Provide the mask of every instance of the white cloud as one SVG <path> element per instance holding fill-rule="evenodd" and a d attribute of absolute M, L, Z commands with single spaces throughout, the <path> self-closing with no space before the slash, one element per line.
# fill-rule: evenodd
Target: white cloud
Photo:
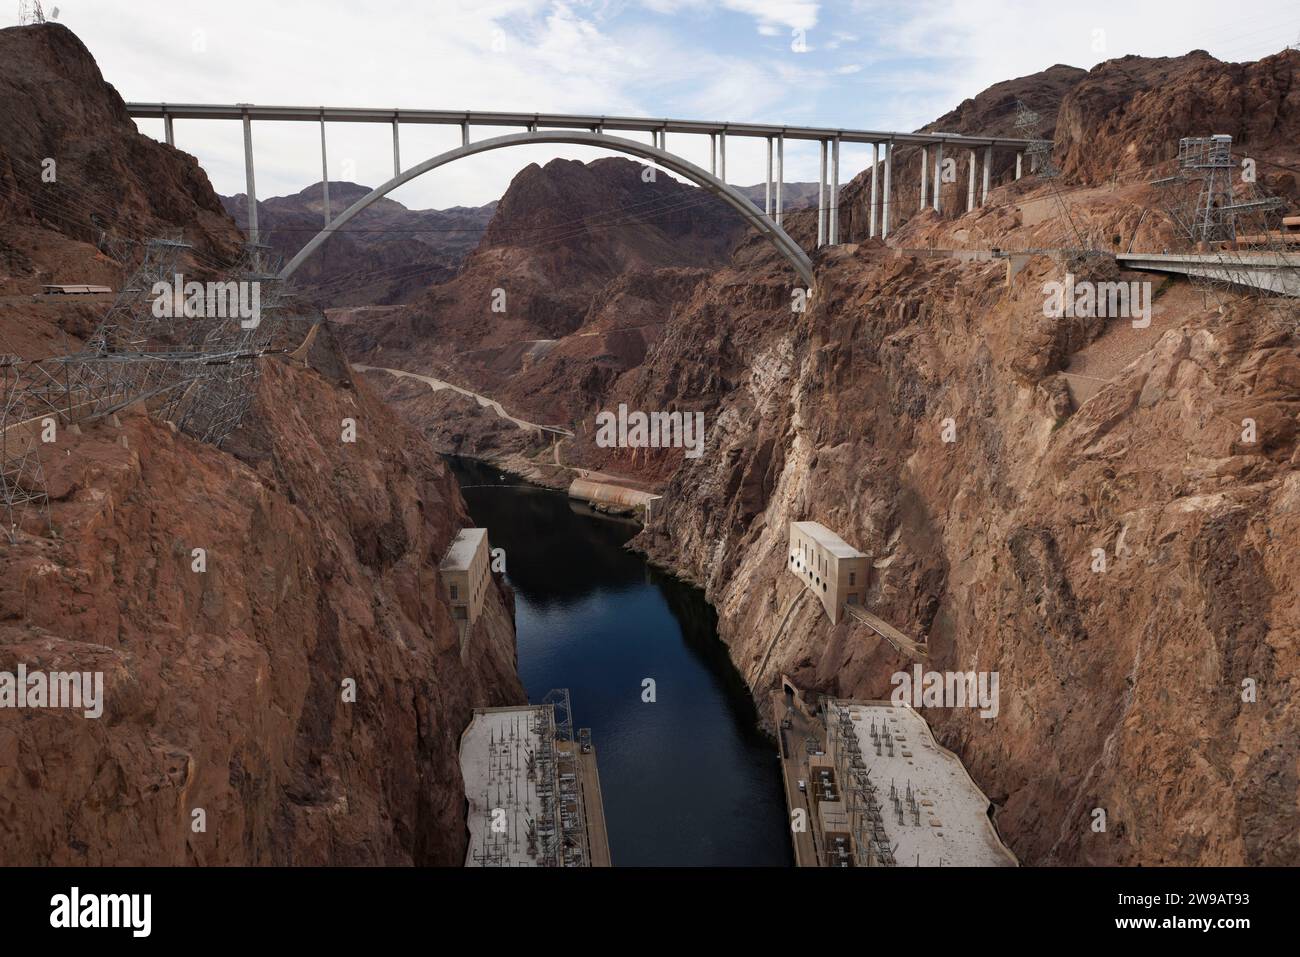
<path fill-rule="evenodd" d="M 722 5 L 728 9 L 748 14 L 756 18 L 761 26 L 780 26 L 792 30 L 809 30 L 818 23 L 819 4 L 813 0 L 722 0 Z"/>
<path fill-rule="evenodd" d="M 1206 0 L 1184 0 L 1173 17 L 1168 3 L 1092 0 L 1085 6 L 1010 0 L 952 3 L 947 0 L 856 0 L 825 4 L 802 0 L 389 0 L 381 15 L 354 0 L 316 0 L 311 4 L 239 0 L 136 0 L 68 5 L 59 18 L 84 39 L 108 80 L 128 99 L 226 103 L 243 102 L 622 114 L 906 130 L 925 124 L 992 84 L 1063 62 L 1085 67 L 1122 54 L 1179 55 L 1199 46 L 1223 58 L 1250 59 L 1278 49 L 1300 34 L 1300 11 L 1291 0 L 1258 0 L 1238 13 Z M 603 154 L 595 150 L 551 147 L 486 154 L 439 170 L 404 187 L 395 197 L 417 207 L 478 204 L 498 197 L 521 166 L 557 155 L 588 158 Z M 255 130 L 258 193 L 265 197 L 299 190 L 320 177 L 319 130 L 310 124 L 257 124 Z M 330 124 L 330 173 L 371 185 L 392 175 L 391 132 L 384 124 Z M 176 122 L 177 146 L 196 154 L 221 193 L 243 191 L 242 139 L 238 123 Z M 402 159 L 407 166 L 459 142 L 455 127 L 402 127 Z M 728 169 L 732 182 L 755 183 L 763 178 L 763 143 L 729 142 Z M 673 148 L 707 167 L 707 138 L 674 135 Z M 792 146 L 787 165 L 791 179 L 816 175 L 811 156 Z M 795 30 L 808 30 L 809 54 L 794 53 L 789 38 Z M 141 121 L 142 130 L 161 138 L 161 122 Z M 1094 51 L 1095 30 L 1104 30 L 1105 51 Z"/>
<path fill-rule="evenodd" d="M 791 30 L 808 30 L 817 25 L 820 3 L 816 0 L 709 0 L 642 0 L 643 6 L 657 13 L 671 15 L 686 11 L 707 12 L 719 7 L 726 10 L 751 16 L 757 21 L 759 34 L 770 36 L 781 35 Z"/>
<path fill-rule="evenodd" d="M 1300 30 L 1300 10 L 1292 0 L 1259 0 L 1238 12 L 1214 0 L 1183 0 L 1177 3 L 1135 3 L 1130 0 L 1091 0 L 1085 4 L 1046 4 L 1033 0 L 983 0 L 979 3 L 952 3 L 947 0 L 914 0 L 902 5 L 890 0 L 854 0 L 858 20 L 872 23 L 877 51 L 887 66 L 876 82 L 887 89 L 895 105 L 885 119 L 895 127 L 914 128 L 928 122 L 995 83 L 1034 73 L 1060 62 L 1088 69 L 1104 60 L 1134 53 L 1145 56 L 1179 56 L 1199 47 L 1224 60 L 1249 60 L 1281 50 Z M 910 72 L 918 85 L 909 90 L 899 70 Z M 933 68 L 917 70 L 918 62 Z"/>

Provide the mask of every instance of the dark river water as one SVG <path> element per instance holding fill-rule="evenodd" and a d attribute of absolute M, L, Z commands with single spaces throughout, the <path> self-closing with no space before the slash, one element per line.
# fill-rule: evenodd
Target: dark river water
<path fill-rule="evenodd" d="M 614 865 L 792 865 L 793 859 L 775 745 L 758 731 L 754 705 L 716 633 L 716 616 L 700 591 L 656 569 L 622 547 L 638 530 L 634 524 L 596 515 L 561 492 L 529 486 L 482 463 L 450 459 L 476 524 L 489 530 L 490 545 L 506 549 L 506 576 L 516 592 L 519 672 L 531 702 L 539 702 L 551 688 L 569 687 L 575 726 L 592 728 Z M 643 702 L 643 679 L 655 680 L 655 702 Z"/>

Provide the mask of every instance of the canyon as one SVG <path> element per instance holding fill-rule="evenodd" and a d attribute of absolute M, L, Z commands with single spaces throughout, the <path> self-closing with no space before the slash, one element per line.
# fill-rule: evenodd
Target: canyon
<path fill-rule="evenodd" d="M 1177 58 L 1119 57 L 1086 71 L 1063 65 L 993 86 L 925 128 L 974 135 L 1014 135 L 1018 103 L 1037 112 L 1061 176 L 1016 178 L 1008 156 L 994 169 L 990 202 L 964 213 L 966 180 L 942 185 L 945 214 L 918 203 L 919 149 L 899 148 L 893 167 L 895 226 L 887 242 L 869 236 L 870 170 L 840 190 L 841 244 L 816 249 L 816 209 L 789 210 L 784 227 L 812 255 L 817 282 L 805 309 L 791 308 L 797 279 L 771 245 L 705 192 L 621 158 L 527 165 L 488 207 L 419 212 L 388 200 L 331 242 L 303 276 L 304 312 L 326 310 L 304 355 L 265 357 L 252 410 L 221 449 L 194 440 L 134 407 L 61 439 L 47 465 L 53 537 L 34 527 L 0 554 L 0 671 L 19 662 L 106 674 L 105 718 L 0 715 L 0 862 L 460 864 L 467 848 L 455 746 L 474 708 L 521 702 L 510 585 L 495 578 L 486 613 L 462 648 L 437 577 L 438 558 L 470 514 L 441 454 L 478 458 L 552 489 L 593 474 L 662 496 L 629 547 L 702 591 L 717 613 L 717 629 L 769 732 L 783 676 L 813 694 L 883 699 L 914 660 L 851 617 L 835 622 L 787 567 L 791 522 L 819 521 L 868 556 L 864 606 L 925 647 L 926 670 L 999 674 L 997 709 L 925 709 L 936 740 L 957 755 L 992 802 L 999 835 L 1022 863 L 1034 865 L 1280 865 L 1300 862 L 1297 547 L 1300 543 L 1300 344 L 1295 310 L 1257 297 L 1119 269 L 1113 252 L 1177 242 L 1152 180 L 1177 154 L 1179 137 L 1224 133 L 1260 164 L 1262 187 L 1291 203 L 1299 202 L 1300 50 L 1249 63 L 1223 63 L 1198 50 Z M 86 49 L 67 29 L 0 29 L 0 142 L 0 292 L 9 319 L 0 351 L 30 358 L 85 340 L 98 317 L 94 304 L 31 302 L 43 281 L 121 281 L 117 240 L 184 228 L 196 274 L 216 274 L 238 256 L 245 197 L 218 198 L 195 158 L 140 135 Z M 1095 281 L 1152 282 L 1150 327 L 1094 316 L 1045 317 L 1042 290 L 1070 270 Z M 704 418 L 706 449 L 608 447 L 599 440 L 599 417 L 621 407 Z M 260 204 L 276 253 L 292 255 L 323 217 L 320 185 Z M 53 154 L 65 172 L 56 191 L 39 188 L 39 159 Z M 330 183 L 333 204 L 364 194 L 365 186 Z M 302 342 L 303 321 L 280 334 L 286 354 Z M 337 441 L 342 419 L 360 423 L 354 446 Z M 189 570 L 193 547 L 210 556 L 202 577 Z M 355 679 L 355 703 L 338 694 L 343 679 Z"/>
<path fill-rule="evenodd" d="M 50 520 L 29 519 L 13 543 L 0 544 L 0 666 L 103 672 L 105 706 L 99 720 L 59 711 L 0 712 L 0 862 L 8 864 L 459 864 L 467 845 L 457 749 L 473 708 L 524 701 L 515 665 L 512 593 L 496 578 L 464 649 L 437 574 L 438 559 L 468 516 L 456 483 L 439 457 L 351 371 L 327 327 L 300 357 L 266 355 L 242 426 L 219 449 L 175 430 L 135 405 L 77 428 L 64 428 L 44 461 Z M 242 239 L 194 158 L 140 135 L 88 51 L 65 27 L 51 25 L 0 30 L 0 269 L 5 321 L 1 351 L 29 360 L 74 349 L 95 329 L 101 306 L 32 297 L 43 282 L 91 275 L 119 288 L 142 239 L 177 227 L 191 244 L 186 274 L 221 275 L 236 257 Z M 59 181 L 42 188 L 38 156 L 58 157 Z M 339 441 L 343 420 L 357 422 L 355 443 Z"/>
<path fill-rule="evenodd" d="M 1002 704 L 996 720 L 959 710 L 927 710 L 937 740 L 959 755 L 993 802 L 1001 835 L 1025 864 L 1294 864 L 1300 851 L 1294 687 L 1300 616 L 1294 579 L 1300 366 L 1294 310 L 1246 296 L 1118 270 L 1101 257 L 1083 261 L 1092 280 L 1152 283 L 1153 321 L 1140 332 L 1121 320 L 1043 316 L 1044 287 L 1080 265 L 1050 250 L 1160 248 L 1176 241 L 1153 180 L 1176 153 L 1179 137 L 1226 131 L 1260 166 L 1265 187 L 1289 201 L 1296 200 L 1296 50 L 1253 63 L 1226 65 L 1199 51 L 1173 59 L 1119 58 L 1086 71 L 1062 67 L 992 87 L 929 127 L 957 133 L 1012 135 L 1018 101 L 1037 112 L 1063 172 L 1058 180 L 1016 179 L 1007 162 L 995 170 L 991 202 L 964 215 L 965 175 L 944 188 L 945 216 L 916 207 L 917 150 L 899 149 L 894 168 L 896 228 L 887 244 L 867 238 L 867 172 L 843 187 L 840 220 L 849 242 L 816 251 L 817 290 L 806 313 L 791 312 L 792 277 L 767 242 L 744 232 L 688 264 L 654 248 L 673 226 L 644 222 L 634 250 L 594 229 L 535 252 L 509 239 L 554 215 L 547 200 L 583 174 L 587 207 L 620 209 L 637 164 L 601 159 L 583 173 L 560 161 L 519 174 L 461 273 L 400 310 L 338 316 L 347 354 L 368 365 L 425 371 L 495 398 L 511 415 L 572 429 L 572 440 L 516 428 L 465 397 L 370 372 L 386 399 L 444 451 L 477 456 L 555 488 L 595 471 L 664 496 L 632 548 L 705 590 L 732 658 L 769 722 L 768 696 L 784 675 L 815 694 L 887 699 L 890 678 L 911 660 L 852 619 L 833 624 L 785 567 L 790 522 L 819 520 L 871 557 L 866 606 L 927 648 L 929 669 L 1001 673 Z M 596 416 L 620 407 L 705 414 L 709 454 L 690 460 L 679 450 L 601 448 Z M 1006 260 L 946 254 L 945 250 L 1027 250 L 1013 279 Z M 790 213 L 785 228 L 811 250 L 815 212 Z M 692 233 L 712 227 L 711 207 L 690 211 Z M 492 289 L 510 288 L 506 314 L 490 313 Z M 1259 423 L 1258 443 L 1242 442 L 1243 422 Z M 647 203 L 673 186 L 641 185 Z M 1107 831 L 1093 831 L 1096 808 L 1106 812 Z"/>

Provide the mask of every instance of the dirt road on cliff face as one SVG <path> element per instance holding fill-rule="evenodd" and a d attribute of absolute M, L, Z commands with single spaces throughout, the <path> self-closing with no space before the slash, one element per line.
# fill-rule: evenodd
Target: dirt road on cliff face
<path fill-rule="evenodd" d="M 475 399 L 481 407 L 490 409 L 500 417 L 525 430 L 546 432 L 562 436 L 572 437 L 573 433 L 564 428 L 531 422 L 508 413 L 499 401 L 434 377 L 392 368 L 353 364 L 354 369 L 361 372 L 381 371 L 401 378 L 412 378 L 425 383 L 434 391 L 449 389 L 462 395 Z"/>

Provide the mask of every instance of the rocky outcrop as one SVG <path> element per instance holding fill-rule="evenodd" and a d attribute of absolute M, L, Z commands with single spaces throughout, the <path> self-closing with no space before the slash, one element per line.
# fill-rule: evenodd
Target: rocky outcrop
<path fill-rule="evenodd" d="M 115 255 L 116 247 L 104 243 L 105 238 L 140 241 L 168 230 L 184 230 L 185 240 L 194 246 L 194 257 L 207 267 L 232 260 L 243 240 L 222 209 L 205 174 L 192 157 L 138 133 L 119 94 L 103 78 L 91 54 L 72 32 L 57 23 L 0 29 L 0 293 L 37 291 L 41 282 L 87 282 L 103 252 Z M 83 255 L 59 260 L 56 249 L 71 240 L 85 244 Z"/>
<path fill-rule="evenodd" d="M 709 272 L 724 263 L 744 229 L 741 218 L 715 198 L 664 175 L 646 176 L 647 166 L 612 157 L 590 163 L 562 160 L 523 169 L 500 202 L 482 241 L 453 280 L 434 287 L 403 311 L 348 323 L 343 336 L 350 356 L 364 364 L 423 371 L 460 384 L 470 382 L 518 415 L 547 424 L 569 426 L 609 389 L 621 374 L 642 362 L 676 307 Z M 456 422 L 457 433 L 494 431 L 500 426 L 493 415 L 478 413 L 470 423 Z M 379 375 L 371 381 L 399 404 L 412 396 L 409 388 Z"/>
<path fill-rule="evenodd" d="M 0 552 L 0 669 L 103 671 L 105 711 L 99 720 L 64 711 L 0 711 L 0 859 L 7 864 L 460 864 L 467 847 L 457 745 L 472 708 L 524 700 L 514 669 L 513 599 L 500 583 L 489 590 L 488 611 L 462 646 L 435 568 L 456 530 L 470 523 L 453 479 L 434 453 L 363 386 L 354 392 L 318 372 L 272 361 L 265 368 L 256 404 L 226 452 L 195 442 L 139 412 L 62 437 L 47 466 L 56 540 L 35 534 Z M 342 422 L 357 422 L 356 443 L 342 442 Z M 195 571 L 195 549 L 203 549 L 204 571 Z"/>
<path fill-rule="evenodd" d="M 1043 264 L 1007 292 L 1000 266 L 900 257 L 866 246 L 822 260 L 817 304 L 806 317 L 788 316 L 782 327 L 744 324 L 727 341 L 695 339 L 689 356 L 655 358 L 676 368 L 731 366 L 739 342 L 745 369 L 711 413 L 710 454 L 679 469 L 640 544 L 652 557 L 705 586 L 734 659 L 762 705 L 783 671 L 814 690 L 863 698 L 888 696 L 891 673 L 912 663 L 852 621 L 834 626 L 784 566 L 789 522 L 814 518 L 867 552 L 874 566 L 865 604 L 908 634 L 928 639 L 930 669 L 1001 673 L 1001 709 L 992 720 L 964 710 L 928 710 L 927 718 L 998 806 L 998 826 L 1021 860 L 1033 863 L 1145 864 L 1275 864 L 1296 862 L 1294 667 L 1288 664 L 1298 627 L 1296 587 L 1286 568 L 1298 545 L 1295 421 L 1300 408 L 1300 348 L 1258 303 L 1243 299 L 1207 313 L 1195 296 L 1166 304 L 1164 333 L 1075 411 L 1051 362 L 1025 373 L 1023 331 L 1041 323 Z M 1262 422 L 1257 443 L 1242 443 L 1243 420 Z M 1096 807 L 1107 813 L 1107 832 L 1091 831 Z M 710 326 L 703 308 L 685 323 Z"/>
<path fill-rule="evenodd" d="M 137 406 L 74 428 L 60 422 L 55 441 L 38 448 L 50 498 L 49 525 L 29 511 L 16 544 L 0 543 L 0 671 L 103 673 L 103 712 L 95 718 L 69 709 L 0 707 L 0 864 L 461 864 L 468 841 L 457 745 L 474 707 L 525 701 L 515 670 L 512 596 L 502 581 L 489 588 L 486 612 L 466 637 L 459 634 L 442 594 L 437 565 L 453 534 L 470 521 L 455 482 L 432 449 L 352 374 L 328 327 L 319 329 L 301 358 L 265 354 L 253 406 L 220 449 L 179 434 Z M 194 246 L 194 266 L 218 273 L 237 253 L 240 237 L 193 158 L 139 135 L 83 46 L 63 27 L 52 25 L 0 30 L 0 135 L 0 253 L 21 266 L 20 290 L 50 274 L 62 282 L 98 277 L 119 288 L 124 268 L 100 251 L 139 231 L 179 226 Z M 37 301 L 7 301 L 3 351 L 29 358 L 62 354 L 86 338 L 103 316 L 104 305 Z M 28 157 L 58 156 L 59 204 L 52 203 Z M 116 200 L 97 221 L 77 217 L 97 199 L 106 188 Z"/>
<path fill-rule="evenodd" d="M 1300 50 L 1289 49 L 1250 63 L 1223 63 L 1201 50 L 1176 58 L 1123 57 L 1098 65 L 1062 100 L 1055 132 L 1057 162 L 1073 180 L 1094 184 L 1136 172 L 1155 178 L 1153 168 L 1176 157 L 1180 137 L 1230 134 L 1237 154 L 1257 159 L 1260 183 L 1274 193 L 1300 199 L 1294 164 L 1295 144 L 1300 136 Z"/>

